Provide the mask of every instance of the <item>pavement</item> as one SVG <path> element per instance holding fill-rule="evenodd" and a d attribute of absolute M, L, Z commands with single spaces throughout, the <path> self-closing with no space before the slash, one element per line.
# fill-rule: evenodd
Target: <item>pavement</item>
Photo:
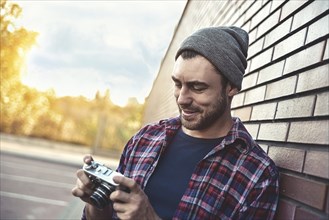
<path fill-rule="evenodd" d="M 44 140 L 36 138 L 31 138 L 21 137 L 0 133 L 0 153 L 4 152 L 10 154 L 18 155 L 24 157 L 53 162 L 73 166 L 78 168 L 83 166 L 83 157 L 88 154 L 92 154 L 92 150 L 88 147 L 72 145 Z M 65 219 L 70 220 L 80 219 L 82 210 L 85 204 L 80 200 L 72 196 L 72 200 L 60 216 L 59 220 Z M 95 161 L 105 164 L 114 170 L 117 166 L 119 161 L 118 158 L 110 158 L 107 156 L 99 155 L 95 154 L 97 155 L 92 155 Z"/>
<path fill-rule="evenodd" d="M 120 158 L 109 158 L 108 156 L 96 155 L 98 154 L 92 155 L 92 151 L 91 148 L 84 146 L 80 146 L 67 144 L 44 140 L 36 138 L 31 138 L 21 137 L 0 133 L 0 151 L 13 154 L 37 159 L 44 160 L 75 166 L 82 167 L 83 163 L 83 157 L 88 154 L 93 156 L 94 160 L 105 164 L 114 170 L 117 166 Z"/>

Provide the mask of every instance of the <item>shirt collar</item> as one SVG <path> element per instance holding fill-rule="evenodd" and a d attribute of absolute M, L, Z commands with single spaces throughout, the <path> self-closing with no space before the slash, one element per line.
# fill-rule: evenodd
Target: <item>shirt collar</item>
<path fill-rule="evenodd" d="M 241 153 L 248 153 L 252 147 L 252 146 L 256 145 L 256 143 L 251 136 L 239 118 L 235 117 L 233 117 L 233 122 L 234 122 L 232 127 L 221 143 L 216 147 L 216 151 L 221 150 L 227 146 L 232 145 L 234 144 Z M 166 138 L 165 142 L 170 144 L 170 142 L 181 126 L 181 122 L 179 117 L 175 117 L 165 120 L 161 120 L 160 123 L 165 125 Z"/>
<path fill-rule="evenodd" d="M 233 117 L 234 124 L 223 141 L 225 146 L 231 145 L 234 144 L 238 148 L 241 153 L 243 153 L 247 154 L 256 143 L 243 124 L 239 118 L 235 117 Z"/>

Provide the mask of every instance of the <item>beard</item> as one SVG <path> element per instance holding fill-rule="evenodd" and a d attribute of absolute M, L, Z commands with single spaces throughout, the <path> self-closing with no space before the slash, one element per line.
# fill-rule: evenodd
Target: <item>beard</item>
<path fill-rule="evenodd" d="M 179 109 L 181 122 L 184 127 L 190 130 L 203 130 L 208 128 L 215 124 L 219 118 L 223 115 L 226 110 L 228 103 L 227 99 L 226 98 L 226 94 L 221 93 L 221 97 L 220 95 L 217 100 L 207 107 L 207 109 L 202 109 L 201 107 L 195 106 L 192 104 L 188 106 L 178 106 Z M 182 110 L 198 113 L 195 117 L 191 118 L 185 118 L 182 114 Z"/>

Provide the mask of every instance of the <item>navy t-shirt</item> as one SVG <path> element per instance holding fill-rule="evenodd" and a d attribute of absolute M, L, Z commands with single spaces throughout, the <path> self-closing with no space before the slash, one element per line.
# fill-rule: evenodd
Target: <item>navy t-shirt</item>
<path fill-rule="evenodd" d="M 196 165 L 211 151 L 211 149 L 218 145 L 223 138 L 211 139 L 204 139 L 192 137 L 186 134 L 180 129 L 174 138 L 172 143 L 168 147 L 162 156 L 154 172 L 147 183 L 145 191 L 153 207 L 158 215 L 163 219 L 172 219 L 175 211 L 188 185 L 188 183 Z"/>

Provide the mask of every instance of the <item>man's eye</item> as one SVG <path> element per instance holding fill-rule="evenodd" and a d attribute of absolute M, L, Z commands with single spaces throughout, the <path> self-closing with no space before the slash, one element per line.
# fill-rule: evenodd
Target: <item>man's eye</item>
<path fill-rule="evenodd" d="M 195 85 L 191 87 L 193 88 L 192 89 L 195 91 L 199 91 L 200 92 L 206 89 L 204 86 L 199 85 Z"/>
<path fill-rule="evenodd" d="M 182 87 L 181 83 L 175 82 L 175 87 L 180 88 Z"/>

